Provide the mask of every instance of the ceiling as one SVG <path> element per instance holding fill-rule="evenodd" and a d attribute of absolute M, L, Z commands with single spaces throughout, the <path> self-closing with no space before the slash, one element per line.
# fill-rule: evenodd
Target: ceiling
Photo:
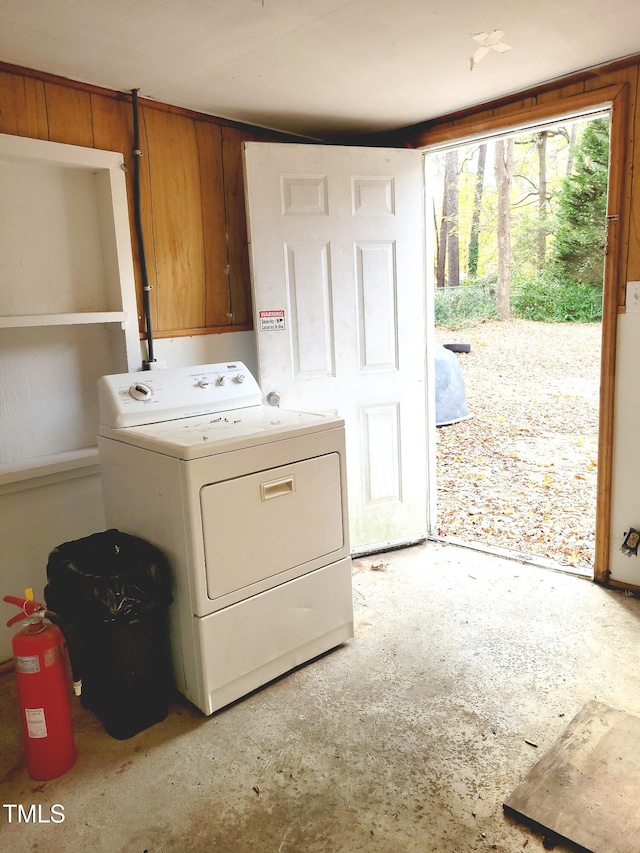
<path fill-rule="evenodd" d="M 640 16 L 636 0 L 325 0 L 27 0 L 2 0 L 0 7 L 0 60 L 123 92 L 138 88 L 140 96 L 225 118 L 322 139 L 400 128 L 521 90 L 569 73 L 640 52 Z M 471 57 L 481 45 L 473 36 L 502 29 L 505 35 L 471 68 Z"/>

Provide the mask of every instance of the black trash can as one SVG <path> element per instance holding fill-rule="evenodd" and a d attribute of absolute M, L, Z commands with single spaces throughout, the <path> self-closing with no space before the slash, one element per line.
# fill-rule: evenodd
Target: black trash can
<path fill-rule="evenodd" d="M 79 660 L 77 664 L 82 677 L 81 703 L 100 717 L 109 735 L 125 740 L 167 716 L 171 685 L 168 645 L 168 606 L 171 602 L 169 567 L 163 553 L 145 540 L 112 529 L 60 545 L 49 554 L 45 592 L 47 607 L 59 615 L 66 624 L 69 645 Z"/>

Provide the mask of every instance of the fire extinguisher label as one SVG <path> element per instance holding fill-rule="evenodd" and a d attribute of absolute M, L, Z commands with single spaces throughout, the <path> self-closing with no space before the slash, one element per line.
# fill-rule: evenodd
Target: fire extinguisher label
<path fill-rule="evenodd" d="M 45 668 L 54 665 L 58 661 L 59 657 L 60 646 L 56 645 L 51 647 L 44 650 L 44 664 Z"/>
<path fill-rule="evenodd" d="M 36 654 L 35 656 L 15 656 L 15 668 L 17 672 L 29 674 L 38 673 L 40 670 L 40 665 L 39 658 Z"/>
<path fill-rule="evenodd" d="M 25 712 L 28 737 L 34 739 L 47 738 L 47 729 L 44 708 L 33 708 L 35 709 L 24 708 Z"/>

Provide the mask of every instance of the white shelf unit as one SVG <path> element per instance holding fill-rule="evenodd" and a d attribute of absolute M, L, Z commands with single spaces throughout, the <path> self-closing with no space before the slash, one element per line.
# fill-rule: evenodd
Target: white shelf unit
<path fill-rule="evenodd" d="M 95 312 L 73 313 L 26 315 L 18 315 L 0 316 L 0 328 L 21 328 L 54 325 L 72 325 L 95 324 L 120 323 L 122 328 L 126 329 L 127 316 L 124 311 L 118 312 Z"/>
<path fill-rule="evenodd" d="M 3 426 L 0 447 L 0 492 L 44 484 L 57 474 L 64 477 L 95 473 L 95 437 L 97 433 L 97 380 L 101 375 L 141 369 L 141 357 L 123 156 L 119 153 L 0 134 L 0 255 L 4 259 L 0 267 L 0 422 Z"/>

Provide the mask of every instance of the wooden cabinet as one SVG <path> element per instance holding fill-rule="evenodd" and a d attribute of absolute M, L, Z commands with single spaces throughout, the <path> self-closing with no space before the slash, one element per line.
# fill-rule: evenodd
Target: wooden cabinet
<path fill-rule="evenodd" d="M 154 337 L 163 338 L 252 330 L 252 318 L 241 153 L 243 140 L 280 140 L 284 135 L 227 122 L 190 111 L 139 99 L 141 204 L 147 266 L 151 287 L 150 300 Z M 125 165 L 134 271 L 139 318 L 143 315 L 139 249 L 133 227 L 133 120 L 130 94 L 111 91 L 0 63 L 0 133 L 43 139 L 71 145 L 121 152 Z M 142 321 L 138 332 L 145 332 Z"/>

